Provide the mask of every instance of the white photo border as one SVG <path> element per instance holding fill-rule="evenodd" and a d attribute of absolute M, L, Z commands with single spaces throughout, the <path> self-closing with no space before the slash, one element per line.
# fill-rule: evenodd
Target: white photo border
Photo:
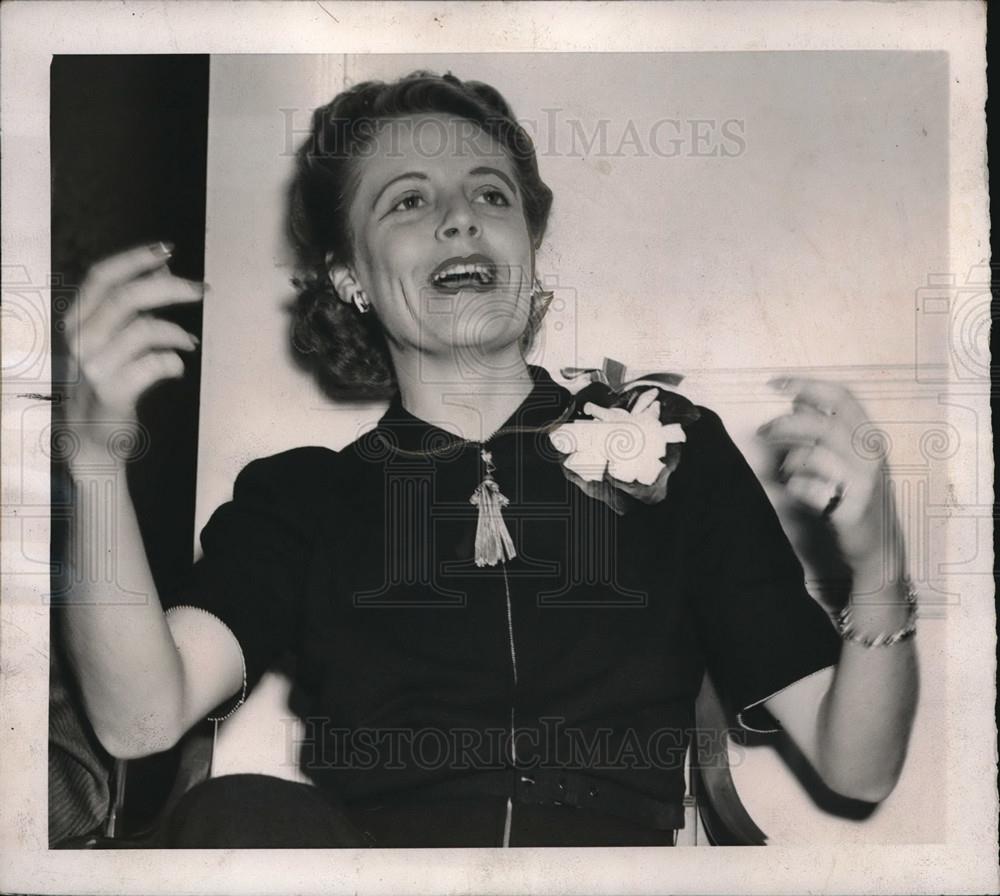
<path fill-rule="evenodd" d="M 947 719 L 951 740 L 945 777 L 948 797 L 942 845 L 771 847 L 763 850 L 568 849 L 448 850 L 60 851 L 47 849 L 46 763 L 48 670 L 48 581 L 23 556 L 47 557 L 49 528 L 48 507 L 48 459 L 40 449 L 29 456 L 11 450 L 12 443 L 38 446 L 39 438 L 13 439 L 25 398 L 5 385 L 3 392 L 4 528 L 0 700 L 0 889 L 6 892 L 71 893 L 467 893 L 471 892 L 550 893 L 994 892 L 998 889 L 994 693 L 984 682 L 994 681 L 995 644 L 990 581 L 949 620 L 949 669 Z M 55 53 L 328 53 L 636 51 L 945 50 L 950 56 L 950 271 L 965 271 L 989 261 L 985 117 L 985 4 L 977 2 L 802 2 L 546 3 L 402 3 L 56 2 L 22 2 L 0 6 L 3 122 L 2 235 L 4 298 L 16 287 L 46 323 L 50 264 L 49 65 Z M 3 327 L 3 358 L 27 357 L 33 350 L 27 330 L 12 323 Z M 963 400 L 980 402 L 982 417 L 989 420 L 989 382 Z M 15 479 L 21 516 L 8 514 Z M 47 393 L 44 371 L 33 391 Z M 30 417 L 41 433 L 48 421 Z"/>

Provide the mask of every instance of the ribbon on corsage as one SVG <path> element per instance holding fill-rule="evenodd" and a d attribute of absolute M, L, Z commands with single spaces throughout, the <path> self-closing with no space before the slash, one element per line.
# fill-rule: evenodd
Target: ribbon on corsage
<path fill-rule="evenodd" d="M 663 372 L 652 373 L 632 380 L 625 380 L 625 364 L 606 357 L 601 368 L 561 368 L 561 374 L 566 380 L 586 375 L 591 382 L 574 396 L 570 419 L 548 435 L 554 448 L 561 456 L 564 474 L 591 497 L 602 501 L 621 516 L 629 509 L 630 500 L 646 504 L 660 503 L 666 496 L 668 479 L 680 462 L 681 444 L 687 441 L 683 426 L 698 419 L 700 411 L 689 400 L 663 387 L 679 385 L 683 378 L 678 374 Z"/>

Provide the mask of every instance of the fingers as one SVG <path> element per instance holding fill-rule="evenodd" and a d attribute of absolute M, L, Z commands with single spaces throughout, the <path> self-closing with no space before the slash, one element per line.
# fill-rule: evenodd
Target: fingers
<path fill-rule="evenodd" d="M 825 416 L 852 416 L 863 415 L 863 410 L 851 391 L 838 383 L 806 377 L 779 377 L 769 381 L 769 385 L 778 390 L 793 394 L 793 405 L 797 407 L 806 406 Z"/>
<path fill-rule="evenodd" d="M 136 278 L 160 268 L 171 256 L 173 249 L 172 245 L 160 242 L 118 253 L 94 264 L 89 270 L 83 284 L 79 313 L 82 320 L 87 318 L 101 302 L 107 293 Z"/>
<path fill-rule="evenodd" d="M 109 395 L 111 407 L 119 407 L 124 411 L 123 416 L 129 418 L 137 402 L 150 388 L 163 381 L 182 378 L 185 371 L 184 361 L 175 351 L 155 350 L 147 353 L 125 365 L 121 370 L 116 389 L 117 394 Z"/>
<path fill-rule="evenodd" d="M 70 425 L 81 426 L 84 433 L 110 425 L 120 425 L 136 419 L 136 406 L 142 395 L 159 382 L 170 379 L 181 379 L 186 371 L 184 363 L 178 352 L 166 350 L 152 350 L 130 361 L 115 370 L 113 375 L 106 376 L 96 381 L 88 381 L 88 385 L 94 394 L 94 401 L 85 407 L 79 407 L 77 416 L 69 414 Z"/>
<path fill-rule="evenodd" d="M 76 339 L 69 339 L 70 345 L 75 343 L 81 362 L 90 359 L 97 361 L 108 352 L 114 354 L 116 344 L 129 329 L 133 321 L 144 318 L 151 320 L 144 312 L 183 303 L 199 301 L 204 293 L 202 285 L 165 272 L 132 283 L 114 292 L 91 315 L 82 325 Z M 178 343 L 175 348 L 185 348 Z"/>
<path fill-rule="evenodd" d="M 834 433 L 837 428 L 835 419 L 810 408 L 801 407 L 793 412 L 776 418 L 758 429 L 757 434 L 773 447 L 778 447 L 802 445 L 811 446 L 822 440 L 828 441 L 832 438 L 838 442 L 845 442 L 845 436 L 836 437 Z"/>
<path fill-rule="evenodd" d="M 789 494 L 818 513 L 822 513 L 837 494 L 836 485 L 827 480 L 809 476 L 792 476 L 785 485 Z"/>
<path fill-rule="evenodd" d="M 781 477 L 786 480 L 801 476 L 818 478 L 831 482 L 844 482 L 849 476 L 847 467 L 839 455 L 822 445 L 818 444 L 810 447 L 801 446 L 791 449 L 780 466 Z"/>
<path fill-rule="evenodd" d="M 183 359 L 176 352 L 161 350 L 154 350 L 143 355 L 123 368 L 123 376 L 130 381 L 137 397 L 157 382 L 164 379 L 177 379 L 183 377 L 185 370 Z"/>
<path fill-rule="evenodd" d="M 859 456 L 853 444 L 854 435 L 867 421 L 867 415 L 850 390 L 838 384 L 802 377 L 786 377 L 770 382 L 773 387 L 792 394 L 792 413 L 779 417 L 760 428 L 757 433 L 779 456 L 784 455 L 777 476 L 784 482 L 786 493 L 794 500 L 826 518 L 836 529 L 840 548 L 848 560 L 867 557 L 878 541 L 876 524 L 880 518 L 884 481 L 884 465 Z"/>
<path fill-rule="evenodd" d="M 159 308 L 202 300 L 204 285 L 173 276 L 166 264 L 173 248 L 162 243 L 121 252 L 92 266 L 84 280 L 75 313 L 65 319 L 68 350 L 81 375 L 67 395 L 67 420 L 82 431 L 135 420 L 138 399 L 159 381 L 182 378 L 186 370 L 181 354 L 196 349 L 198 340 L 178 325 L 149 314 Z"/>
<path fill-rule="evenodd" d="M 149 311 L 168 306 L 198 302 L 203 298 L 205 287 L 203 283 L 184 279 L 173 275 L 164 269 L 159 272 L 133 281 L 118 290 L 116 294 L 120 301 L 120 305 L 133 314 Z"/>
<path fill-rule="evenodd" d="M 93 310 L 89 318 L 82 322 L 86 329 L 86 342 L 92 350 L 98 350 L 117 335 L 136 315 L 162 308 L 200 301 L 204 295 L 204 284 L 177 277 L 165 270 L 122 285 L 107 295 L 101 305 Z"/>
<path fill-rule="evenodd" d="M 198 339 L 175 323 L 151 317 L 146 314 L 132 319 L 109 344 L 106 349 L 99 357 L 98 364 L 109 371 L 114 371 L 122 367 L 128 362 L 140 357 L 147 352 L 170 350 L 189 352 L 198 347 Z"/>
<path fill-rule="evenodd" d="M 184 365 L 180 353 L 193 351 L 199 344 L 197 338 L 175 323 L 157 318 L 146 312 L 162 306 L 200 299 L 202 291 L 200 285 L 173 276 L 165 269 L 115 287 L 83 323 L 76 340 L 70 340 L 82 377 L 94 398 L 80 413 L 131 420 L 142 394 L 159 380 L 184 376 Z M 125 265 L 119 265 L 117 273 L 127 269 Z M 101 277 L 112 276 L 105 270 Z"/>
<path fill-rule="evenodd" d="M 97 357 L 80 361 L 83 378 L 97 401 L 91 409 L 99 417 L 130 419 L 134 416 L 137 402 L 143 393 L 161 379 L 181 378 L 186 370 L 180 352 L 190 352 L 197 344 L 197 340 L 181 328 L 169 322 L 147 319 L 135 322 L 127 338 L 116 341 L 110 350 Z"/>

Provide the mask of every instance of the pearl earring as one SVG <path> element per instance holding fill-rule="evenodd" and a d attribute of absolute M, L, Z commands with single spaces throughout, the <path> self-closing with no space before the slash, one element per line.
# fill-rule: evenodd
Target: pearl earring
<path fill-rule="evenodd" d="M 363 314 L 369 312 L 371 305 L 367 298 L 363 290 L 358 290 L 353 297 L 353 301 L 358 311 Z"/>

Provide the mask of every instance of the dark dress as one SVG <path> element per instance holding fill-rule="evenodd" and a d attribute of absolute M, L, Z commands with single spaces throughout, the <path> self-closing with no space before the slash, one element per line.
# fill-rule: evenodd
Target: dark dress
<path fill-rule="evenodd" d="M 468 500 L 484 474 L 480 448 L 406 412 L 397 396 L 376 428 L 341 450 L 303 447 L 251 462 L 236 480 L 233 500 L 217 510 L 201 534 L 204 552 L 191 587 L 175 601 L 208 609 L 230 626 L 243 648 L 250 688 L 283 653 L 295 655 L 293 710 L 307 723 L 300 762 L 323 798 L 345 811 L 367 842 L 382 846 L 501 846 L 506 824 L 511 845 L 667 843 L 683 823 L 684 757 L 693 723 L 693 703 L 706 667 L 745 725 L 765 730 L 776 725 L 759 703 L 791 683 L 837 661 L 840 643 L 828 616 L 805 591 L 803 571 L 759 482 L 713 412 L 701 408 L 698 421 L 684 425 L 687 440 L 661 503 L 632 505 L 620 515 L 570 481 L 544 429 L 573 399 L 541 368 L 530 367 L 535 388 L 489 443 L 499 488 L 511 503 L 502 511 L 518 556 L 495 566 L 477 567 L 473 555 L 478 511 Z"/>

